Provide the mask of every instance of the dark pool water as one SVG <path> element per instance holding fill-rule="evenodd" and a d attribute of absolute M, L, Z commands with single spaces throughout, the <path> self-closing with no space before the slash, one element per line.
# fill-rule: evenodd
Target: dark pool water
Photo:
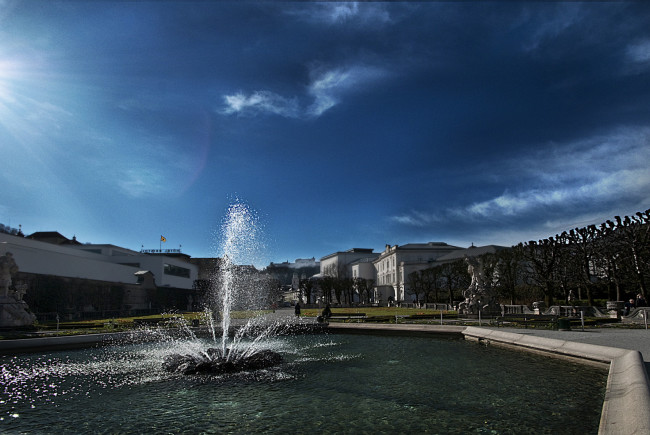
<path fill-rule="evenodd" d="M 312 335 L 269 339 L 263 345 L 283 354 L 285 361 L 280 367 L 258 372 L 217 377 L 181 376 L 166 373 L 159 367 L 166 353 L 183 351 L 184 347 L 206 347 L 206 342 L 143 344 L 0 358 L 0 432 L 40 434 L 88 433 L 107 434 L 153 433 L 188 434 L 210 433 L 367 434 L 388 433 L 575 434 L 597 433 L 607 373 L 599 369 L 535 355 L 484 346 L 464 341 L 409 337 L 387 337 L 352 335 Z"/>

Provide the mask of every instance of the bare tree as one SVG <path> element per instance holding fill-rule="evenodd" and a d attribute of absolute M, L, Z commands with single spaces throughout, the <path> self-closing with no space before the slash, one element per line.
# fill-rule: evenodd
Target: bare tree
<path fill-rule="evenodd" d="M 374 280 L 370 279 L 365 279 L 360 277 L 356 277 L 354 281 L 353 285 L 356 291 L 359 295 L 360 303 L 369 303 L 371 298 L 371 292 L 374 284 Z"/>
<path fill-rule="evenodd" d="M 328 275 L 324 275 L 320 280 L 320 286 L 325 303 L 332 303 L 332 291 L 334 287 L 334 282 L 335 278 Z"/>
<path fill-rule="evenodd" d="M 647 285 L 646 281 L 649 271 L 649 266 L 648 262 L 650 258 L 649 248 L 650 240 L 650 209 L 642 213 L 638 212 L 635 216 L 630 217 L 628 216 L 622 219 L 618 216 L 615 217 L 616 225 L 611 224 L 611 221 L 607 221 L 608 225 L 612 226 L 615 234 L 614 241 L 616 245 L 629 260 L 632 270 L 632 274 L 640 293 L 646 298 L 647 292 Z"/>
<path fill-rule="evenodd" d="M 598 255 L 595 259 L 595 264 L 603 278 L 606 280 L 608 287 L 608 298 L 611 300 L 622 301 L 622 292 L 623 276 L 621 264 L 624 260 L 622 255 L 615 242 L 614 224 L 610 220 L 600 226 L 600 230 L 601 236 L 598 242 Z"/>
<path fill-rule="evenodd" d="M 407 274 L 407 288 L 406 290 L 407 294 L 415 296 L 415 301 L 417 302 L 421 300 L 420 295 L 424 296 L 424 284 L 421 271 L 415 271 Z"/>
<path fill-rule="evenodd" d="M 510 304 L 514 305 L 519 296 L 517 292 L 518 286 L 523 282 L 523 278 L 522 274 L 523 270 L 522 262 L 523 256 L 520 247 L 512 247 L 514 248 L 500 250 L 495 254 L 496 258 L 495 284 L 497 294 L 501 297 L 509 300 Z"/>
<path fill-rule="evenodd" d="M 575 256 L 576 263 L 579 271 L 575 276 L 579 277 L 582 285 L 586 289 L 588 302 L 589 305 L 593 305 L 593 297 L 592 293 L 593 281 L 592 279 L 594 275 L 592 271 L 596 254 L 598 240 L 600 239 L 601 233 L 595 225 L 590 225 L 584 228 L 576 228 L 568 232 L 563 233 L 561 237 L 566 239 L 566 242 L 571 246 L 571 251 Z"/>
<path fill-rule="evenodd" d="M 314 282 L 307 278 L 303 279 L 300 279 L 299 284 L 300 291 L 302 296 L 304 296 L 307 304 L 311 303 L 312 301 L 312 294 L 314 290 Z"/>
<path fill-rule="evenodd" d="M 449 296 L 449 305 L 453 304 L 454 296 L 454 291 L 457 290 L 466 288 L 469 284 L 469 273 L 467 272 L 467 268 L 463 260 L 458 260 L 453 262 L 441 265 L 440 275 Z"/>
<path fill-rule="evenodd" d="M 439 302 L 439 296 L 441 288 L 441 268 L 438 266 L 425 269 L 421 272 L 421 278 L 423 282 L 424 298 L 426 302 Z"/>
<path fill-rule="evenodd" d="M 551 306 L 554 300 L 556 284 L 555 277 L 555 272 L 558 259 L 559 245 L 555 238 L 551 237 L 537 242 L 533 241 L 518 245 L 526 261 L 526 271 L 529 278 L 542 289 L 547 306 Z"/>

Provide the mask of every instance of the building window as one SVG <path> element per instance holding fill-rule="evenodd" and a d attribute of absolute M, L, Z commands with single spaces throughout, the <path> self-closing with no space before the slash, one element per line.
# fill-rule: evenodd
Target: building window
<path fill-rule="evenodd" d="M 186 268 L 181 267 L 165 263 L 164 266 L 164 274 L 168 275 L 179 276 L 177 277 L 189 278 L 190 276 L 190 270 Z"/>

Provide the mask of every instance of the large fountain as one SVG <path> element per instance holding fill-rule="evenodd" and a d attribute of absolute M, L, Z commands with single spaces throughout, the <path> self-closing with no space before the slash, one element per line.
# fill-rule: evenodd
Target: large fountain
<path fill-rule="evenodd" d="M 217 291 L 208 297 L 206 311 L 210 320 L 214 318 L 213 312 L 221 312 L 221 348 L 209 348 L 204 351 L 184 354 L 175 353 L 167 356 L 162 364 L 166 371 L 187 374 L 219 374 L 262 369 L 279 364 L 283 359 L 281 355 L 269 349 L 261 349 L 253 345 L 273 329 L 274 324 L 258 336 L 258 340 L 243 346 L 242 338 L 255 322 L 250 321 L 236 333 L 233 340 L 229 338 L 232 308 L 237 300 L 238 308 L 260 308 L 250 306 L 260 303 L 259 287 L 238 273 L 238 264 L 243 264 L 256 249 L 258 240 L 256 238 L 257 225 L 255 214 L 241 202 L 230 206 L 221 230 L 223 253 L 220 269 L 213 271 L 213 278 Z M 215 325 L 210 321 L 213 339 L 217 341 Z"/>

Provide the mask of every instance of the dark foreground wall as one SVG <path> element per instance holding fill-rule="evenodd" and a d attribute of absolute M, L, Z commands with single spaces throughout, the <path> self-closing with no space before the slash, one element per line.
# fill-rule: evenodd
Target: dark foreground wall
<path fill-rule="evenodd" d="M 14 278 L 14 283 L 22 282 L 28 286 L 24 299 L 31 311 L 35 313 L 40 322 L 55 320 L 56 314 L 63 320 L 100 318 L 153 313 L 174 310 L 184 311 L 198 308 L 199 296 L 196 291 L 169 287 L 143 286 L 136 284 L 117 283 L 84 279 L 34 274 L 19 272 Z"/>

